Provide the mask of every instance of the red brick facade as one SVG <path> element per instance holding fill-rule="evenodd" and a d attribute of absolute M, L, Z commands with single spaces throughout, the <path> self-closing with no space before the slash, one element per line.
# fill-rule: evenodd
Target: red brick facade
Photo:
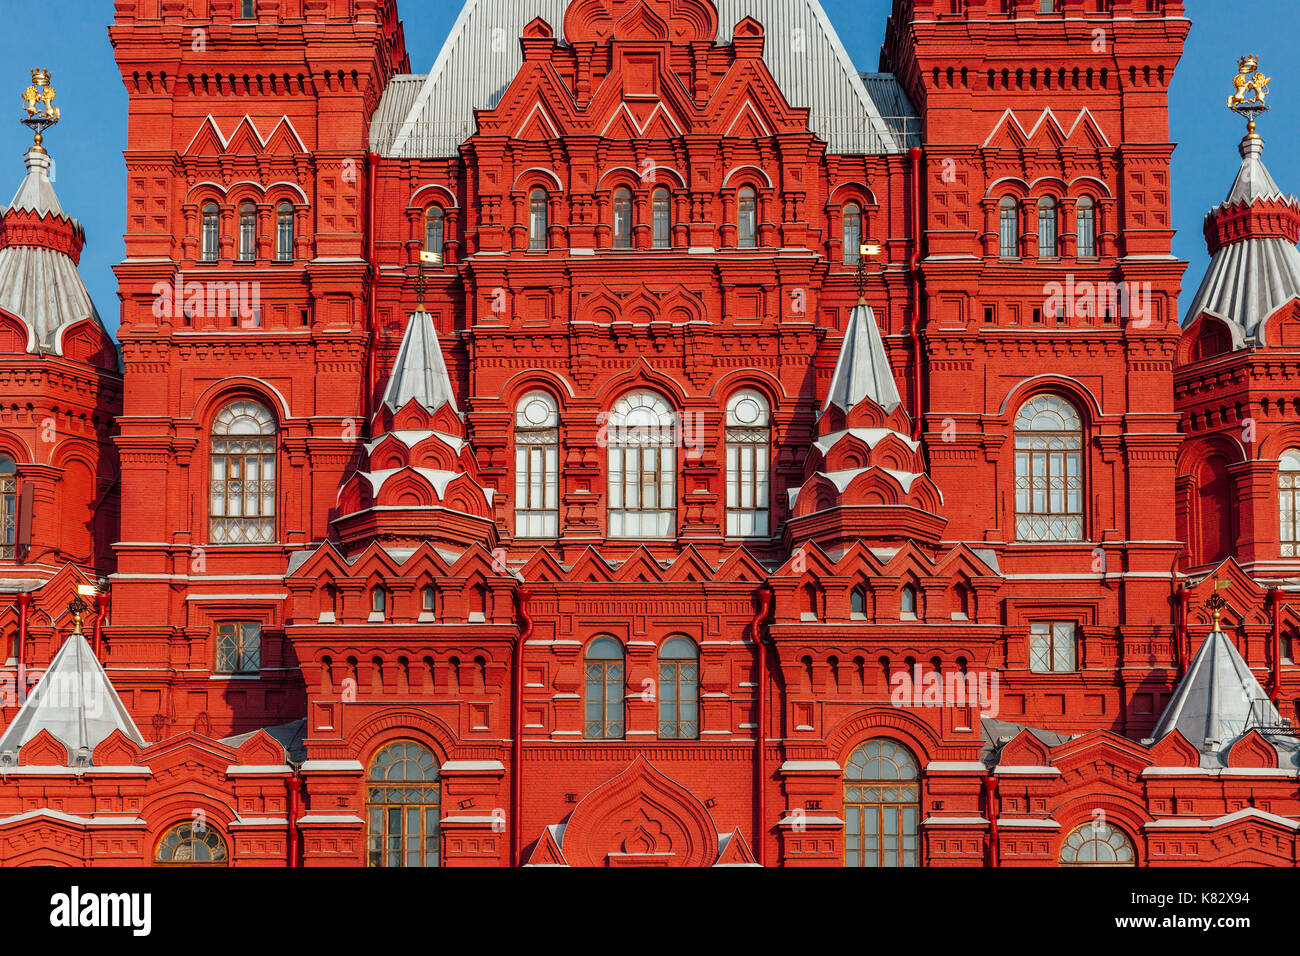
<path fill-rule="evenodd" d="M 816 0 L 559 0 L 502 41 L 488 0 L 472 0 L 431 78 L 412 77 L 395 2 L 380 0 L 118 0 L 110 33 L 130 101 L 120 380 L 72 354 L 55 377 L 9 333 L 0 446 L 36 490 L 34 540 L 67 540 L 57 560 L 19 552 L 0 578 L 50 578 L 3 611 L 6 634 L 24 628 L 23 662 L 44 667 L 69 631 L 73 585 L 107 574 L 95 648 L 145 742 L 115 732 L 81 766 L 48 731 L 25 741 L 0 785 L 0 863 L 146 864 L 168 856 L 174 827 L 236 865 L 361 865 L 401 853 L 448 865 L 841 865 L 847 862 L 1014 866 L 1083 861 L 1107 837 L 1119 863 L 1295 863 L 1300 812 L 1293 755 L 1257 726 L 1212 753 L 1177 730 L 1150 739 L 1211 624 L 1202 604 L 1222 578 L 1229 636 L 1284 714 L 1300 692 L 1285 633 L 1295 622 L 1277 533 L 1277 462 L 1290 434 L 1292 380 L 1269 352 L 1238 353 L 1205 321 L 1178 329 L 1182 263 L 1171 255 L 1168 89 L 1189 24 L 1179 0 L 1059 0 L 1048 14 L 1038 0 L 895 0 L 878 75 L 818 55 L 844 51 Z M 44 401 L 64 409 L 69 389 L 113 514 L 84 542 L 68 512 L 100 493 L 29 436 Z M 469 91 L 438 87 L 472 43 L 519 45 L 521 65 L 449 135 Z M 1296 238 L 1296 210 L 1283 201 L 1227 212 L 1206 229 L 1213 245 L 1245 235 Z M 842 144 L 825 85 L 843 84 L 879 126 L 868 149 Z M 42 243 L 41 225 L 15 210 L 0 221 L 0 244 Z M 1258 404 L 1262 437 L 1245 451 L 1220 437 Z M 902 125 L 880 107 L 885 85 L 916 114 Z M 1223 472 L 1220 508 L 1201 508 L 1215 466 Z M 893 378 L 858 385 L 874 353 Z M 858 270 L 856 243 L 879 246 Z"/>

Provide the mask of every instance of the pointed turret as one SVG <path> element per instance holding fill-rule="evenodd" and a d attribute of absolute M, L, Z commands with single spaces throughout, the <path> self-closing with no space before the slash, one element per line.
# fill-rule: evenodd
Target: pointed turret
<path fill-rule="evenodd" d="M 445 404 L 456 410 L 455 395 L 451 385 L 442 351 L 430 313 L 419 307 L 410 317 L 394 366 L 393 373 L 385 390 L 383 403 L 395 413 L 412 400 L 417 401 L 430 412 L 435 412 Z"/>
<path fill-rule="evenodd" d="M 869 305 L 860 302 L 852 311 L 823 410 L 833 405 L 848 411 L 865 399 L 869 399 L 889 414 L 900 404 L 901 400 L 874 313 Z"/>

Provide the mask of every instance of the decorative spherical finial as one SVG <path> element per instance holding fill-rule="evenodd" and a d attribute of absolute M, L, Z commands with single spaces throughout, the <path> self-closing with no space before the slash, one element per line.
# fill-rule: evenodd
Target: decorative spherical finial
<path fill-rule="evenodd" d="M 1240 58 L 1238 62 L 1238 73 L 1233 78 L 1234 92 L 1227 102 L 1228 107 L 1248 120 L 1248 138 L 1258 138 L 1256 131 L 1256 117 L 1270 108 L 1266 102 L 1269 92 L 1270 78 L 1258 71 L 1259 59 L 1257 55 L 1248 55 Z"/>
<path fill-rule="evenodd" d="M 52 105 L 57 93 L 51 85 L 52 74 L 49 70 L 41 68 L 31 69 L 32 84 L 22 94 L 26 116 L 21 122 L 33 130 L 35 149 L 43 151 L 43 134 L 45 130 L 59 122 L 61 114 L 60 109 Z"/>

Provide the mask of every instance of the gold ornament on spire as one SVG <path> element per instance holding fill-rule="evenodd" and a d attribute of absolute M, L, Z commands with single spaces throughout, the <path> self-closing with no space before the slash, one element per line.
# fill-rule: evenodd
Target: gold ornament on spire
<path fill-rule="evenodd" d="M 1256 137 L 1256 116 L 1271 109 L 1266 102 L 1269 92 L 1271 78 L 1258 71 L 1259 61 L 1256 55 L 1249 55 L 1240 57 L 1237 74 L 1233 79 L 1235 92 L 1228 100 L 1227 107 L 1248 119 L 1248 136 Z"/>
<path fill-rule="evenodd" d="M 33 130 L 35 147 L 42 150 L 43 132 L 60 121 L 60 109 L 52 105 L 57 93 L 50 83 L 52 75 L 49 70 L 38 68 L 31 71 L 32 84 L 22 94 L 26 116 L 21 122 Z"/>

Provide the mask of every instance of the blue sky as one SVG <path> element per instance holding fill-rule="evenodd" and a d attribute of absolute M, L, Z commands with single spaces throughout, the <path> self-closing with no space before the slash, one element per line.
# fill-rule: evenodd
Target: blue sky
<path fill-rule="evenodd" d="M 44 0 L 39 18 L 10 19 L 10 28 L 0 34 L 0 99 L 12 104 L 9 122 L 0 124 L 0 203 L 6 203 L 23 176 L 22 157 L 32 138 L 20 123 L 20 93 L 30 81 L 29 69 L 38 65 L 52 70 L 64 121 L 48 134 L 46 144 L 55 160 L 55 186 L 65 210 L 81 219 L 89 235 L 80 270 L 108 327 L 117 328 L 119 310 L 112 265 L 123 257 L 125 175 L 122 154 L 126 144 L 126 96 L 106 33 L 114 9 L 110 0 Z M 1239 54 L 1258 53 L 1263 70 L 1273 78 L 1273 112 L 1261 119 L 1260 130 L 1267 144 L 1265 162 L 1283 190 L 1300 194 L 1300 69 L 1288 50 L 1300 26 L 1300 5 L 1293 0 L 1256 0 L 1238 17 L 1226 0 L 1188 0 L 1193 26 L 1171 90 L 1172 140 L 1179 144 L 1173 160 L 1175 252 L 1191 263 L 1184 280 L 1183 303 L 1194 293 L 1208 261 L 1201 229 L 1204 213 L 1226 196 L 1240 160 L 1235 147 L 1244 133 L 1243 122 L 1224 107 Z M 890 0 L 821 0 L 858 66 L 865 70 L 875 70 Z M 400 2 L 413 71 L 424 72 L 432 64 L 461 4 L 452 0 Z M 6 0 L 12 13 L 18 6 L 15 0 Z"/>

